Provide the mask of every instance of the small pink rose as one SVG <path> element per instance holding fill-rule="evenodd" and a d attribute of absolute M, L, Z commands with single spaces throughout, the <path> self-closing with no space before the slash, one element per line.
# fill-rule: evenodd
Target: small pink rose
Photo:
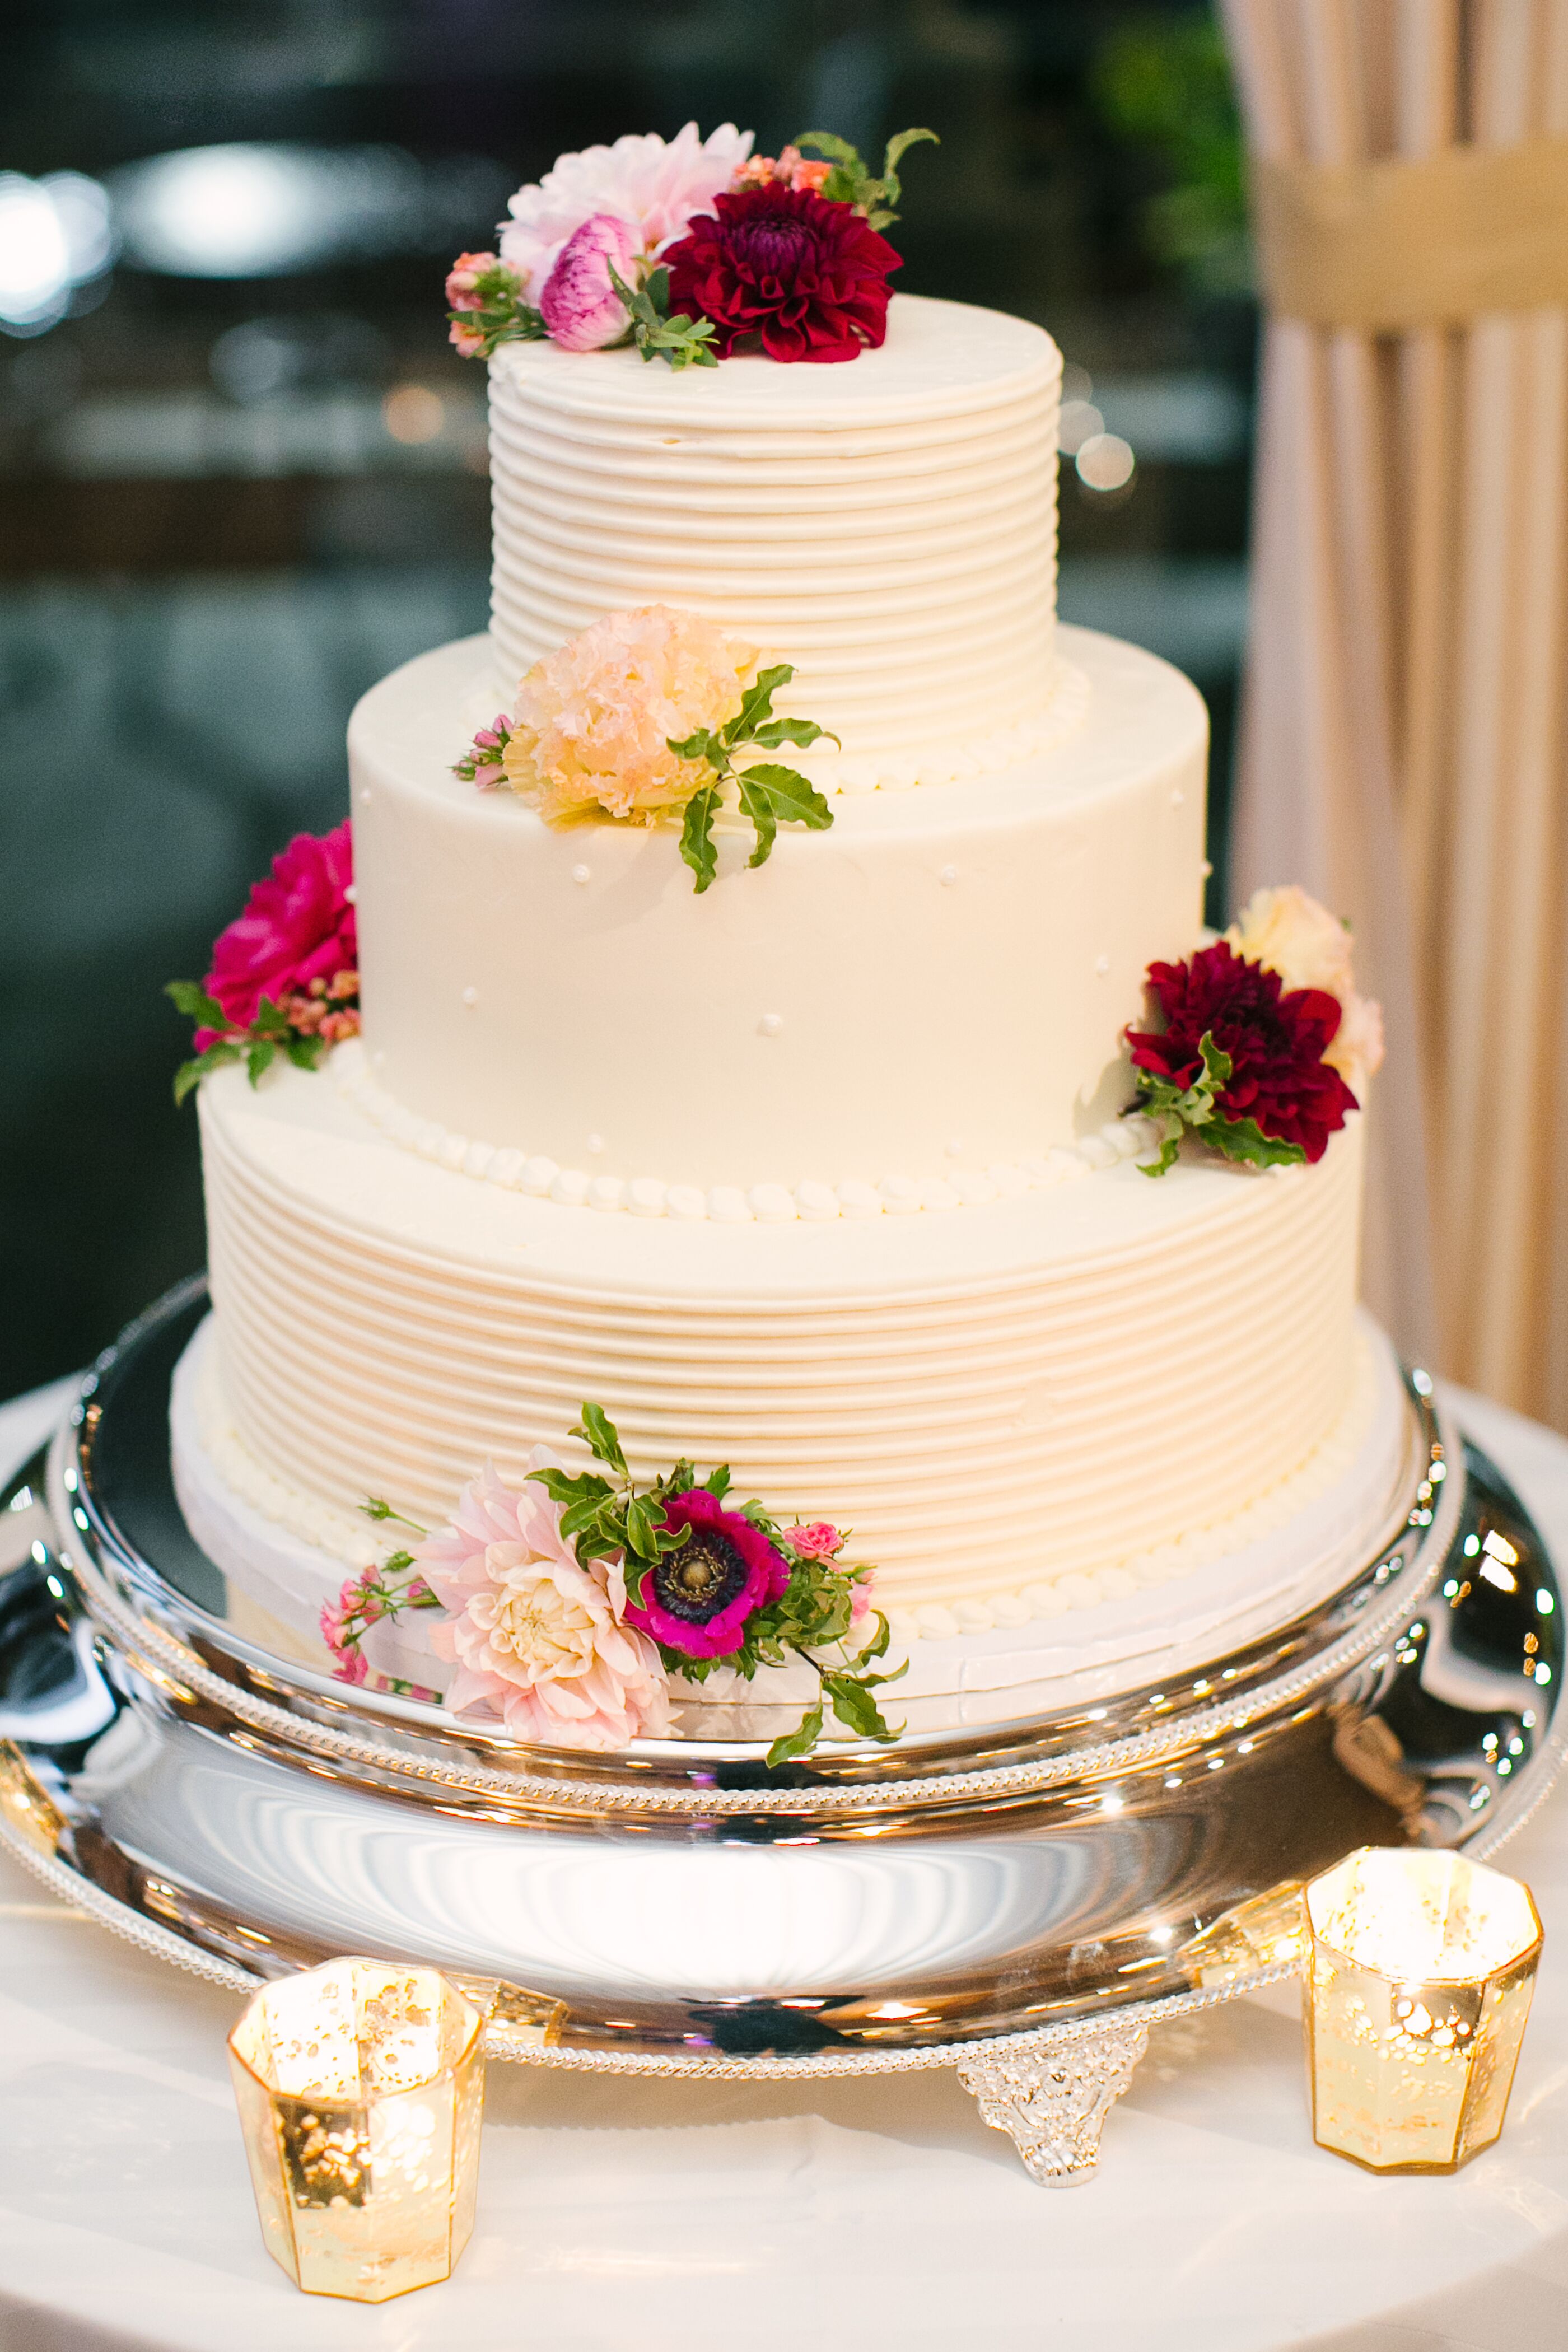
<path fill-rule="evenodd" d="M 449 340 L 460 356 L 467 358 L 478 358 L 486 356 L 486 340 L 482 332 L 468 328 L 458 320 L 454 320 L 449 330 Z"/>
<path fill-rule="evenodd" d="M 598 351 L 623 339 L 628 329 L 628 312 L 610 282 L 611 267 L 627 286 L 635 285 L 643 257 L 642 247 L 630 225 L 610 214 L 598 214 L 586 220 L 565 243 L 542 288 L 538 305 L 549 335 L 562 347 L 575 352 Z"/>
<path fill-rule="evenodd" d="M 830 1559 L 841 1549 L 845 1538 L 836 1528 L 826 1522 L 816 1522 L 792 1527 L 784 1531 L 784 1540 L 798 1556 L 810 1559 Z"/>
<path fill-rule="evenodd" d="M 446 282 L 447 299 L 450 308 L 462 310 L 473 310 L 480 307 L 480 299 L 475 291 L 479 278 L 499 266 L 499 257 L 492 252 L 461 254 L 454 264 Z"/>

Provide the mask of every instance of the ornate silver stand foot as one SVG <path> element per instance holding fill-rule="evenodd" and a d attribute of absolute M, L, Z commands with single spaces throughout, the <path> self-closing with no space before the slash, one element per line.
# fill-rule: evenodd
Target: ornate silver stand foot
<path fill-rule="evenodd" d="M 1110 2021 L 1096 2030 L 1054 2040 L 1033 2051 L 1014 2049 L 1005 2054 L 967 2053 L 956 2065 L 961 2084 L 976 2100 L 984 2122 L 1010 2135 L 1029 2174 L 1041 2184 L 1064 2185 L 1089 2178 L 1098 2166 L 1101 2131 L 1111 2105 L 1126 2089 L 1149 2041 L 1147 2025 L 1131 2020 Z"/>

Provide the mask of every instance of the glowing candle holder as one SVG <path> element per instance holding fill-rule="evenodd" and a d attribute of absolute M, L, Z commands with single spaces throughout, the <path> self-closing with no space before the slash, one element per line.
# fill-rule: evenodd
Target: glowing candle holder
<path fill-rule="evenodd" d="M 263 2235 L 269 2252 L 303 2291 L 375 2303 L 447 2277 L 473 2227 L 484 2087 L 481 2012 L 434 1969 L 345 1958 L 267 1986 L 255 1997 L 229 2038 L 230 2065 Z"/>
<path fill-rule="evenodd" d="M 1378 2171 L 1452 2171 L 1500 2136 L 1531 2003 L 1543 1932 L 1531 1894 L 1523 1885 L 1448 1852 L 1364 1848 L 1307 1885 L 1305 1906 L 1310 1941 L 1303 2014 L 1315 2138 L 1319 2145 Z"/>

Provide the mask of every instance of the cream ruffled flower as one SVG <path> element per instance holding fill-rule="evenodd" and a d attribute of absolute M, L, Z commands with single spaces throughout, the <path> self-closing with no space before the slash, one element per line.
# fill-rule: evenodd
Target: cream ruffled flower
<path fill-rule="evenodd" d="M 1258 890 L 1225 935 L 1235 952 L 1279 972 L 1287 991 L 1319 989 L 1336 997 L 1342 1005 L 1342 1025 L 1322 1058 L 1359 1094 L 1382 1063 L 1384 1045 L 1381 1006 L 1358 995 L 1354 986 L 1352 936 L 1342 922 L 1297 885 Z"/>
<path fill-rule="evenodd" d="M 727 636 L 700 616 L 658 605 L 607 614 L 531 668 L 520 686 L 502 764 L 510 787 L 550 820 L 597 804 L 617 818 L 649 814 L 687 801 L 703 772 L 668 751 L 668 740 L 719 727 L 741 708 L 743 680 L 757 658 L 757 648 Z"/>
<path fill-rule="evenodd" d="M 618 1749 L 637 1737 L 665 1737 L 671 1724 L 667 1676 L 653 1642 L 625 1621 L 626 1591 L 619 1559 L 582 1567 L 559 1528 L 560 1509 L 536 1484 L 514 1491 L 489 1465 L 463 1489 L 450 1524 L 417 1545 L 413 1556 L 449 1616 L 431 1632 L 432 1648 L 458 1668 L 445 1698 L 449 1710 L 494 1713 L 520 1738 L 554 1746 L 602 1751 Z M 530 1458 L 529 1470 L 552 1465 L 553 1457 L 542 1449 Z"/>
<path fill-rule="evenodd" d="M 672 142 L 653 134 L 623 136 L 613 144 L 562 155 L 539 184 L 523 186 L 510 201 L 510 222 L 500 226 L 500 256 L 521 274 L 524 299 L 536 304 L 562 248 L 577 229 L 595 215 L 613 215 L 636 229 L 643 254 L 651 257 L 684 234 L 692 217 L 708 210 L 750 153 L 753 135 L 725 122 L 704 142 L 695 122 L 689 122 Z"/>

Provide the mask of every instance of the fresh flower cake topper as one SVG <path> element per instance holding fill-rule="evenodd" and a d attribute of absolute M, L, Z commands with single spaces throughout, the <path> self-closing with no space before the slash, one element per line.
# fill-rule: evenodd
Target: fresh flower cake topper
<path fill-rule="evenodd" d="M 542 181 L 513 196 L 496 251 L 460 255 L 447 279 L 451 341 L 463 356 L 488 358 L 503 341 L 548 340 L 579 353 L 629 344 L 679 370 L 756 348 L 776 362 L 842 362 L 885 341 L 889 277 L 902 260 L 879 232 L 895 222 L 901 189 L 898 166 L 910 145 L 937 137 L 929 129 L 908 129 L 888 142 L 880 173 L 872 174 L 852 145 L 828 132 L 805 132 L 775 159 L 752 155 L 752 136 L 727 123 L 704 142 L 691 122 L 669 143 L 650 133 L 562 157 Z"/>
<path fill-rule="evenodd" d="M 646 1486 L 632 1479 L 616 1431 L 600 1407 L 588 1403 L 572 1434 L 584 1441 L 601 1468 L 571 1473 L 542 1449 L 532 1456 L 524 1487 L 512 1488 L 489 1465 L 464 1488 L 449 1523 L 431 1534 L 375 1498 L 363 1507 L 372 1518 L 408 1526 L 420 1540 L 348 1582 L 321 1613 L 321 1631 L 343 1681 L 368 1679 L 362 1641 L 371 1626 L 413 1611 L 442 1611 L 431 1647 L 456 1668 L 444 1702 L 452 1712 L 495 1717 L 521 1739 L 602 1751 L 670 1731 L 670 1677 L 700 1685 L 721 1664 L 746 1676 L 800 1659 L 816 1671 L 819 1695 L 796 1728 L 773 1742 L 766 1760 L 775 1765 L 809 1753 L 821 1736 L 826 1706 L 852 1732 L 884 1742 L 898 1737 L 882 1717 L 875 1691 L 902 1674 L 876 1671 L 889 1643 L 888 1621 L 869 1609 L 872 1570 L 839 1561 L 845 1538 L 826 1521 L 783 1528 L 754 1500 L 730 1507 L 727 1467 L 700 1479 L 687 1459 Z M 877 1627 L 868 1642 L 857 1633 L 869 1612 Z"/>
<path fill-rule="evenodd" d="M 1162 1121 L 1161 1155 L 1144 1171 L 1160 1176 L 1173 1163 L 1184 1134 L 1230 1160 L 1262 1166 L 1318 1161 L 1383 1058 L 1381 1009 L 1354 992 L 1350 933 L 1305 892 L 1295 886 L 1258 892 L 1225 936 L 1185 960 L 1151 964 L 1146 984 L 1163 1022 L 1160 1030 L 1127 1032 L 1139 1092 L 1131 1109 Z"/>
<path fill-rule="evenodd" d="M 834 820 L 826 799 L 797 771 L 768 760 L 737 763 L 737 755 L 812 744 L 826 732 L 809 719 L 773 716 L 772 698 L 795 674 L 790 665 L 776 665 L 750 678 L 758 651 L 697 615 L 658 605 L 605 615 L 529 669 L 519 688 L 514 709 L 479 732 L 453 772 L 489 790 L 507 786 L 551 822 L 569 821 L 595 812 L 652 824 L 665 813 L 684 809 L 679 851 L 702 892 L 718 870 L 712 824 L 726 798 L 732 799 L 755 829 L 752 866 L 766 862 L 781 821 L 825 830 Z"/>
<path fill-rule="evenodd" d="M 331 1045 L 360 1031 L 359 987 L 350 824 L 346 821 L 322 838 L 299 834 L 272 863 L 270 875 L 254 886 L 243 913 L 217 938 L 205 983 L 176 980 L 165 991 L 181 1012 L 197 1023 L 194 1057 L 183 1064 L 174 1079 L 174 1100 L 180 1104 L 209 1068 L 243 1060 L 254 1086 L 279 1053 L 301 1067 L 315 1068 Z"/>

